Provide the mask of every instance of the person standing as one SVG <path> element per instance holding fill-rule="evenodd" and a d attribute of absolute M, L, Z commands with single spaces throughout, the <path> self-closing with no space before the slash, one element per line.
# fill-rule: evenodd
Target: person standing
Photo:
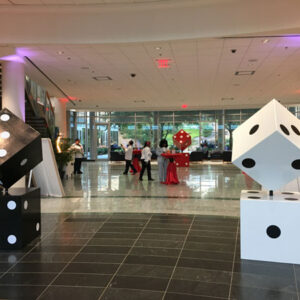
<path fill-rule="evenodd" d="M 157 157 L 158 168 L 159 174 L 159 179 L 160 183 L 164 183 L 166 181 L 167 169 L 168 163 L 168 159 L 167 159 L 161 155 L 167 151 L 168 143 L 166 139 L 162 139 L 160 142 L 159 146 L 156 151 Z"/>
<path fill-rule="evenodd" d="M 82 174 L 81 168 L 81 164 L 84 153 L 83 147 L 80 143 L 80 140 L 78 139 L 76 139 L 74 144 L 71 145 L 70 150 L 74 152 L 75 154 L 74 170 L 74 174 Z"/>
<path fill-rule="evenodd" d="M 155 179 L 152 179 L 151 174 L 151 157 L 152 155 L 150 145 L 151 145 L 150 141 L 146 141 L 143 149 L 141 155 L 142 168 L 140 174 L 139 180 L 141 181 L 144 179 L 142 179 L 145 169 L 147 168 L 148 181 L 152 181 Z"/>
<path fill-rule="evenodd" d="M 133 175 L 137 173 L 137 172 L 133 165 L 132 166 L 133 149 L 133 141 L 131 140 L 130 139 L 128 147 L 126 148 L 121 144 L 122 149 L 125 151 L 125 162 L 126 160 L 125 171 L 124 170 L 123 174 L 126 175 L 128 174 L 129 166 L 133 171 Z"/>

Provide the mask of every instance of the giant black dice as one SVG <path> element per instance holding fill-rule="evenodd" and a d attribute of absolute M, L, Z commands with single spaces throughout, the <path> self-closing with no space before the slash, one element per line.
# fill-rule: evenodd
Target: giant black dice
<path fill-rule="evenodd" d="M 10 188 L 9 193 L 1 194 L 0 197 L 0 249 L 20 249 L 40 235 L 41 229 L 40 199 L 40 188 Z"/>
<path fill-rule="evenodd" d="M 5 108 L 0 111 L 0 184 L 7 189 L 25 175 L 39 163 L 42 161 L 42 157 L 41 138 L 39 133 L 7 109 Z"/>

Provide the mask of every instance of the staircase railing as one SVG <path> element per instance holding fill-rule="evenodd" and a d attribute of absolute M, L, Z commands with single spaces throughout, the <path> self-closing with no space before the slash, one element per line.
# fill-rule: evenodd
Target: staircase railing
<path fill-rule="evenodd" d="M 31 107 L 33 112 L 35 116 L 39 118 L 43 118 L 46 122 L 49 134 L 51 138 L 54 138 L 55 120 L 55 116 L 53 107 L 48 93 L 42 89 L 34 82 L 28 78 L 26 78 L 25 91 L 26 99 Z"/>

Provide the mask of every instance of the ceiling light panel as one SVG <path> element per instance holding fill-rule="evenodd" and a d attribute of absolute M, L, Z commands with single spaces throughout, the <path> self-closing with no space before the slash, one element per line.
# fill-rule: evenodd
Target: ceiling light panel
<path fill-rule="evenodd" d="M 251 76 L 255 74 L 255 71 L 253 70 L 249 71 L 236 71 L 235 74 L 237 76 Z"/>
<path fill-rule="evenodd" d="M 108 76 L 97 76 L 93 77 L 94 80 L 99 81 L 107 81 L 112 80 L 112 78 Z"/>

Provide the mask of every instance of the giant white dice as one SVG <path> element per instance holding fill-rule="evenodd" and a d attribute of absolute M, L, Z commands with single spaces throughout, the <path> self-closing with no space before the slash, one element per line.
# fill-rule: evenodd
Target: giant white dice
<path fill-rule="evenodd" d="M 300 219 L 300 193 L 296 192 L 275 192 L 273 197 L 268 195 L 268 191 L 242 191 L 241 196 L 240 208 L 241 252 L 241 258 L 244 259 L 268 261 L 285 263 L 300 264 L 300 241 L 299 237 Z"/>
<path fill-rule="evenodd" d="M 278 189 L 300 175 L 300 120 L 298 119 L 277 101 L 274 99 L 266 105 L 255 114 L 236 129 L 233 133 L 233 143 L 232 162 L 251 177 L 269 190 L 274 190 Z"/>

